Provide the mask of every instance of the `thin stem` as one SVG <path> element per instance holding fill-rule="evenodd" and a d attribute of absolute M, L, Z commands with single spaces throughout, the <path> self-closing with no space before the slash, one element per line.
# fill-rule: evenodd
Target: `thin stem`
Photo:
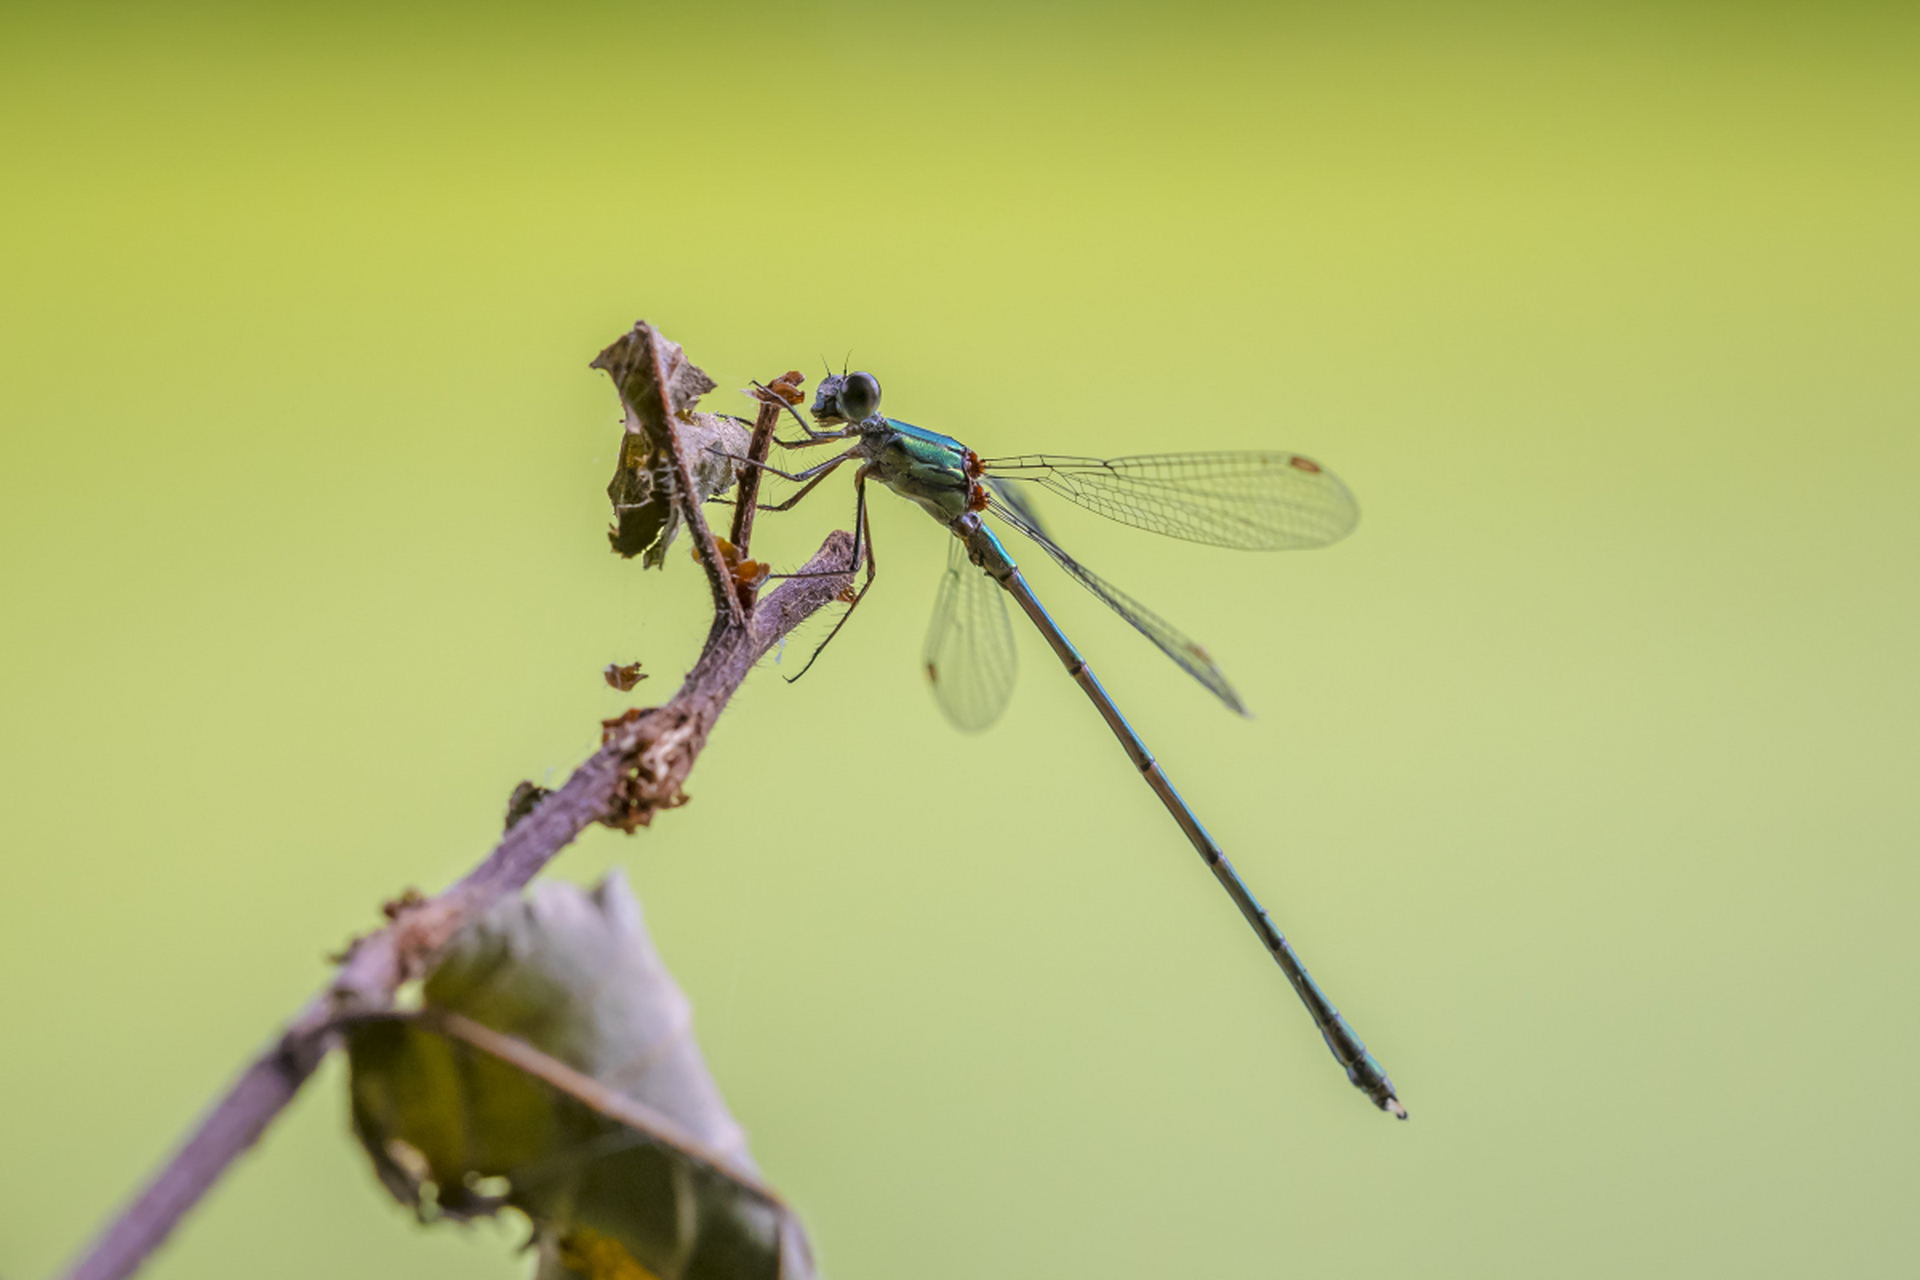
<path fill-rule="evenodd" d="M 730 540 L 742 561 L 747 559 L 757 506 L 757 497 L 761 479 L 761 467 L 752 465 L 745 468 L 740 477 Z M 776 429 L 780 423 L 782 405 L 773 391 L 759 390 L 760 403 L 747 454 L 749 462 L 764 463 L 769 453 Z M 756 587 L 740 582 L 738 589 L 743 608 L 751 614 Z"/>
<path fill-rule="evenodd" d="M 739 597 L 733 589 L 733 578 L 704 515 L 689 463 L 680 447 L 677 429 L 678 416 L 672 402 L 669 373 L 662 360 L 662 345 L 656 329 L 648 346 L 654 366 L 654 384 L 661 402 L 662 422 L 671 442 L 669 450 L 673 466 L 674 496 L 694 540 L 697 555 L 707 573 L 717 608 L 725 608 L 730 623 L 737 626 L 744 624 L 745 610 Z"/>

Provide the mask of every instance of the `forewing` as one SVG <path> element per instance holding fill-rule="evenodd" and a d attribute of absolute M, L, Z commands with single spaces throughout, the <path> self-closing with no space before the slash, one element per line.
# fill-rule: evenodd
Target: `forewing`
<path fill-rule="evenodd" d="M 1010 700 L 1016 673 L 1016 653 L 1002 588 L 969 560 L 964 544 L 957 537 L 950 542 L 948 564 L 940 586 L 923 653 L 925 669 L 943 713 L 958 728 L 969 733 L 984 730 L 998 719 Z"/>
<path fill-rule="evenodd" d="M 989 477 L 1037 484 L 1093 512 L 1127 525 L 1200 543 L 1250 550 L 1302 549 L 1323 546 L 1345 537 L 1358 524 L 1358 505 L 1338 478 L 1310 458 L 1288 452 L 1200 452 L 1144 455 L 1112 459 L 1033 455 L 985 460 Z"/>
<path fill-rule="evenodd" d="M 1057 564 L 1160 648 L 1167 656 L 1239 715 L 1250 714 L 1207 651 L 1152 611 L 1071 557 L 1016 513 L 996 501 L 991 510 L 1037 543 Z"/>

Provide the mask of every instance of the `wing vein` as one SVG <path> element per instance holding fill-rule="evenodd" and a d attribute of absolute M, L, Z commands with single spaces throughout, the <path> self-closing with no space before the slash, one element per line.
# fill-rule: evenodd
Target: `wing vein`
<path fill-rule="evenodd" d="M 1181 668 L 1219 698 L 1230 709 L 1243 716 L 1250 714 L 1238 695 L 1207 651 L 1150 609 L 1075 560 L 1020 515 L 995 498 L 989 510 L 1038 544 L 1060 567 L 1147 638 Z"/>
<path fill-rule="evenodd" d="M 1358 505 L 1338 478 L 1308 457 L 1286 452 L 1162 453 L 1105 460 L 1058 455 L 1025 455 L 984 460 L 989 478 L 1038 485 L 1090 511 L 1123 524 L 1200 543 L 1247 550 L 1302 549 L 1327 545 L 1349 534 L 1358 522 Z"/>

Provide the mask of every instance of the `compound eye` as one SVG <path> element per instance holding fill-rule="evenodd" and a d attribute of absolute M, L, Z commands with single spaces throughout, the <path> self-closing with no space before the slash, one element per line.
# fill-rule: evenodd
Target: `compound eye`
<path fill-rule="evenodd" d="M 860 422 L 877 414 L 881 397 L 881 390 L 878 382 L 870 373 L 856 372 L 846 376 L 838 396 L 840 411 L 843 417 L 852 422 Z"/>

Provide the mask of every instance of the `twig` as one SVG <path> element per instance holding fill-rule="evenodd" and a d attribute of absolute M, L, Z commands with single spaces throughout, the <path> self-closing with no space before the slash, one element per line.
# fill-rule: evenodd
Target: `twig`
<path fill-rule="evenodd" d="M 744 625 L 745 612 L 737 594 L 732 588 L 732 574 L 706 521 L 689 462 L 680 448 L 675 425 L 680 417 L 672 400 L 670 373 L 662 358 L 662 345 L 657 330 L 652 330 L 649 346 L 654 368 L 654 384 L 661 401 L 663 430 L 673 439 L 669 448 L 673 470 L 674 499 L 694 541 L 697 555 L 708 576 L 717 612 L 724 609 L 727 622 L 734 626 Z M 641 321 L 635 329 L 652 329 Z M 723 621 L 716 617 L 716 629 Z"/>
<path fill-rule="evenodd" d="M 851 556 L 852 535 L 836 530 L 804 568 L 827 576 L 792 578 L 762 601 L 749 618 L 734 591 L 697 502 L 687 501 L 682 511 L 716 583 L 716 616 L 704 652 L 671 702 L 608 722 L 603 746 L 507 833 L 486 859 L 455 884 L 431 899 L 411 896 L 389 905 L 390 926 L 354 941 L 332 980 L 238 1078 L 155 1175 L 66 1273 L 67 1280 L 117 1280 L 132 1274 L 239 1155 L 254 1143 L 336 1044 L 339 1019 L 389 1008 L 399 986 L 425 972 L 438 950 L 461 928 L 521 889 L 586 827 L 600 821 L 629 831 L 648 824 L 656 811 L 683 803 L 682 785 L 722 710 L 759 658 L 800 623 L 851 586 L 852 573 L 837 572 Z M 674 449 L 681 494 L 693 494 L 685 459 Z"/>
<path fill-rule="evenodd" d="M 760 463 L 766 462 L 784 405 L 776 399 L 777 392 L 761 388 L 757 393 L 759 408 L 747 455 L 750 464 L 741 469 L 730 539 L 742 560 L 747 559 L 763 472 Z M 742 581 L 738 586 L 742 605 L 750 612 L 753 606 L 756 587 Z M 775 384 L 797 385 L 797 378 L 790 373 L 787 379 L 777 380 Z"/>

